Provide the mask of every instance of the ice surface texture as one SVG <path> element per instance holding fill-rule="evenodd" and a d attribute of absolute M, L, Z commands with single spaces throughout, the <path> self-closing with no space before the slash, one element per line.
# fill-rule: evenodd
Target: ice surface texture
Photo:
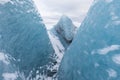
<path fill-rule="evenodd" d="M 65 48 L 67 48 L 69 46 L 73 39 L 76 31 L 76 27 L 73 23 L 71 19 L 65 15 L 61 16 L 60 20 L 58 22 L 55 26 L 54 28 L 55 30 L 53 33 L 57 35 Z M 56 30 L 57 33 L 55 33 Z"/>
<path fill-rule="evenodd" d="M 0 4 L 0 52 L 3 52 L 12 56 L 11 62 L 16 65 L 19 71 L 24 73 L 26 77 L 27 76 L 28 76 L 30 72 L 33 77 L 36 75 L 36 70 L 38 70 L 38 73 L 43 73 L 43 71 L 46 72 L 47 66 L 48 65 L 53 62 L 52 56 L 54 52 L 49 39 L 44 25 L 42 22 L 42 20 L 35 7 L 32 0 L 8 0 L 10 1 L 3 4 Z"/>
<path fill-rule="evenodd" d="M 95 0 L 94 4 L 93 4 L 88 13 L 85 19 L 81 25 L 76 36 L 68 50 L 65 54 L 60 67 L 58 75 L 58 80 L 120 80 L 120 0 Z"/>

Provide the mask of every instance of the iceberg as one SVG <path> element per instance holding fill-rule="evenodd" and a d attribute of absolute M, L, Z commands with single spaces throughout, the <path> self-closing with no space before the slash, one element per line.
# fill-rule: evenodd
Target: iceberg
<path fill-rule="evenodd" d="M 85 19 L 82 23 L 72 43 L 67 51 L 64 56 L 59 69 L 58 76 L 58 80 L 120 80 L 120 38 L 120 0 L 95 0 L 88 13 Z"/>
<path fill-rule="evenodd" d="M 31 0 L 5 0 L 7 1 L 2 0 L 2 2 L 0 2 L 0 52 L 7 54 L 5 55 L 10 55 L 9 59 L 12 65 L 15 65 L 16 71 L 24 74 L 25 78 L 25 80 L 29 80 L 37 76 L 37 74 L 43 74 L 47 75 L 47 71 L 51 68 L 51 66 L 55 64 L 54 56 L 54 51 L 50 42 L 45 26 L 42 21 L 42 19 L 38 12 L 37 11 L 33 1 Z M 9 66 L 8 69 L 10 70 Z M 1 75 L 6 75 L 4 74 L 3 74 Z M 1 71 L 1 66 L 0 69 Z M 1 77 L 0 79 L 2 79 Z M 22 80 L 24 80 L 23 78 Z"/>
<path fill-rule="evenodd" d="M 71 43 L 73 39 L 76 32 L 77 27 L 75 26 L 70 18 L 65 15 L 64 15 L 62 16 L 61 16 L 60 20 L 58 22 L 51 31 L 57 36 L 58 36 L 61 42 L 65 48 L 66 50 L 67 48 Z"/>

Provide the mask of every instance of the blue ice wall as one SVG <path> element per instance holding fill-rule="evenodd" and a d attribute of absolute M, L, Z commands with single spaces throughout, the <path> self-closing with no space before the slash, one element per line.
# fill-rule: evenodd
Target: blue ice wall
<path fill-rule="evenodd" d="M 62 60 L 58 75 L 58 80 L 120 80 L 120 0 L 95 0 L 86 17 L 78 31 L 78 32 L 73 42 L 66 53 L 65 54 L 63 60 Z"/>
<path fill-rule="evenodd" d="M 31 71 L 32 76 L 34 77 L 37 69 L 39 72 L 40 73 L 46 72 L 47 66 L 53 62 L 52 56 L 54 52 L 53 48 L 52 47 L 46 31 L 45 26 L 42 22 L 42 19 L 38 13 L 36 9 L 32 0 L 8 0 L 10 1 L 3 4 L 0 4 L 0 52 L 3 52 L 8 54 L 12 56 L 12 58 L 10 59 L 14 66 L 14 64 L 15 64 L 19 71 L 24 73 L 26 77 L 27 76 L 28 76 Z"/>

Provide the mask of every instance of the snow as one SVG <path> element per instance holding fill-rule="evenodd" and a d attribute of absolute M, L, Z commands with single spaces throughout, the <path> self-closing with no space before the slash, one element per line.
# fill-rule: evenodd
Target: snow
<path fill-rule="evenodd" d="M 115 63 L 120 65 L 120 54 L 117 54 L 113 56 L 112 59 Z"/>
<path fill-rule="evenodd" d="M 96 66 L 94 67 L 98 67 L 101 66 L 97 63 L 93 64 Z"/>
<path fill-rule="evenodd" d="M 107 3 L 111 3 L 113 0 L 105 0 Z"/>
<path fill-rule="evenodd" d="M 57 61 L 60 62 L 61 62 L 61 60 L 63 56 L 64 51 L 65 49 L 57 36 L 52 33 L 53 32 L 48 31 L 48 34 L 53 47 L 55 51 L 55 54 L 58 56 Z"/>
<path fill-rule="evenodd" d="M 2 75 L 4 79 L 5 80 L 16 80 L 17 78 L 17 73 L 3 73 Z"/>
<path fill-rule="evenodd" d="M 113 22 L 117 25 L 120 25 L 120 20 L 118 20 L 116 21 Z"/>
<path fill-rule="evenodd" d="M 54 67 L 51 69 L 56 70 L 58 71 L 59 66 L 63 57 L 63 56 L 65 49 L 58 37 L 59 36 L 57 36 L 52 32 L 50 31 L 52 30 L 48 31 L 48 34 L 53 47 L 55 51 L 57 64 L 53 66 Z M 49 77 L 44 78 L 47 80 L 54 80 Z"/>
<path fill-rule="evenodd" d="M 0 52 L 0 61 L 1 61 L 6 64 L 8 65 L 9 63 L 10 62 L 6 59 L 8 58 L 7 55 L 2 52 Z"/>
<path fill-rule="evenodd" d="M 0 4 L 5 4 L 11 1 L 12 0 L 0 0 Z"/>
<path fill-rule="evenodd" d="M 119 50 L 120 49 L 120 45 L 112 45 L 107 47 L 106 47 L 102 49 L 100 49 L 99 48 L 98 53 L 102 55 L 106 55 L 108 53 L 112 51 Z"/>
<path fill-rule="evenodd" d="M 111 19 L 115 25 L 119 25 L 120 24 L 120 20 L 119 16 L 117 16 L 116 12 L 115 14 L 115 9 L 112 7 L 110 10 Z"/>
<path fill-rule="evenodd" d="M 113 15 L 112 18 L 113 21 L 119 19 L 119 17 L 115 15 Z"/>
<path fill-rule="evenodd" d="M 117 72 L 113 69 L 108 69 L 107 71 L 110 78 L 112 77 L 114 77 L 112 78 L 117 77 Z"/>
<path fill-rule="evenodd" d="M 112 20 L 115 20 L 119 18 L 118 16 L 114 15 L 112 16 Z"/>

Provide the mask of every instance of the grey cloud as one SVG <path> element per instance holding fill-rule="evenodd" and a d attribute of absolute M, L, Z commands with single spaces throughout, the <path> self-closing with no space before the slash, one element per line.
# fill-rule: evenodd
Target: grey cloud
<path fill-rule="evenodd" d="M 58 21 L 61 15 L 64 14 L 70 17 L 74 23 L 78 23 L 77 24 L 82 22 L 91 4 L 93 0 L 33 0 L 35 1 L 40 12 L 42 16 L 45 23 L 48 27 L 56 24 Z"/>

